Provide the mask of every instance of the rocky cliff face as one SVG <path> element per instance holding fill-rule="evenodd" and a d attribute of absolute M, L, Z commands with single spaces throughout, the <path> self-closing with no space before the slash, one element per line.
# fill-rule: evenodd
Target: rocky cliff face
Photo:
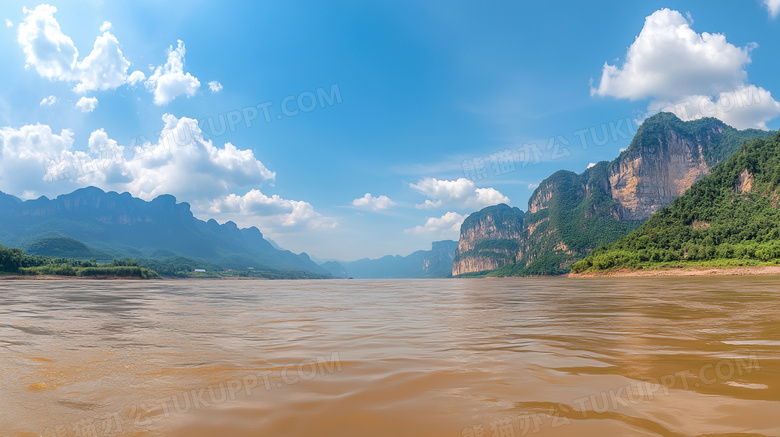
<path fill-rule="evenodd" d="M 711 145 L 718 143 L 726 127 L 720 124 L 714 124 L 693 135 L 684 135 L 671 124 L 663 126 L 660 131 L 640 136 L 631 149 L 612 163 L 610 167 L 609 182 L 613 199 L 617 202 L 620 216 L 623 220 L 645 220 L 661 208 L 670 205 L 699 179 L 710 173 L 711 168 L 706 159 L 705 152 Z"/>
<path fill-rule="evenodd" d="M 523 239 L 523 221 L 524 213 L 517 208 L 512 208 L 504 204 L 488 207 L 472 215 L 466 219 L 461 227 L 461 235 L 452 268 L 452 275 L 456 276 L 473 272 L 493 270 L 518 259 L 520 243 Z"/>
<path fill-rule="evenodd" d="M 453 264 L 453 275 L 497 269 L 506 274 L 550 274 L 565 272 L 570 264 L 602 244 L 609 244 L 633 230 L 661 208 L 669 206 L 698 180 L 708 174 L 712 167 L 734 153 L 743 142 L 756 138 L 768 138 L 772 133 L 756 130 L 738 131 L 715 119 L 703 119 L 684 123 L 672 114 L 663 113 L 646 120 L 638 130 L 628 149 L 612 162 L 602 162 L 580 174 L 561 170 L 543 181 L 529 199 L 528 210 L 522 221 L 522 228 L 518 230 L 515 222 L 510 226 L 502 226 L 486 217 L 477 224 L 462 227 L 458 254 L 467 254 L 477 243 L 485 246 L 500 241 L 507 248 L 506 239 L 516 242 L 516 252 L 500 257 L 460 256 Z M 480 211 L 467 220 L 485 215 Z"/>

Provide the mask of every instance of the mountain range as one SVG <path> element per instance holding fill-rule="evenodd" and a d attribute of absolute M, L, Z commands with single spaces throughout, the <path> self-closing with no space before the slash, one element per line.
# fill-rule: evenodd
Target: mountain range
<path fill-rule="evenodd" d="M 526 212 L 504 205 L 491 206 L 469 216 L 462 225 L 457 253 L 452 271 L 453 276 L 490 273 L 496 275 L 542 275 L 567 273 L 572 263 L 588 255 L 593 249 L 613 243 L 637 228 L 654 213 L 670 205 L 697 181 L 730 156 L 745 142 L 757 138 L 769 138 L 773 132 L 751 129 L 739 131 L 714 118 L 707 118 L 686 122 L 669 113 L 660 113 L 644 121 L 627 149 L 611 162 L 599 162 L 580 174 L 568 171 L 558 171 L 543 181 L 530 197 Z"/>
<path fill-rule="evenodd" d="M 346 262 L 331 261 L 319 265 L 305 253 L 295 254 L 266 239 L 256 227 L 241 229 L 233 222 L 202 221 L 193 216 L 188 203 L 178 203 L 174 197 L 167 194 L 146 202 L 127 193 L 105 192 L 92 186 L 50 199 L 45 197 L 24 201 L 0 191 L 0 245 L 20 248 L 31 254 L 52 257 L 106 260 L 129 257 L 148 261 L 144 266 L 158 270 L 192 270 L 200 265 L 216 269 L 256 270 L 276 273 L 274 277 L 432 278 L 477 275 L 543 275 L 567 273 L 573 263 L 586 257 L 597 248 L 610 245 L 641 227 L 650 217 L 668 207 L 693 186 L 729 158 L 746 142 L 769 139 L 774 133 L 753 129 L 739 131 L 712 117 L 684 122 L 672 114 L 661 113 L 644 121 L 629 145 L 614 161 L 594 164 L 582 173 L 558 171 L 540 183 L 529 200 L 526 211 L 503 204 L 491 206 L 470 215 L 461 226 L 459 241 L 434 241 L 431 250 L 421 250 L 406 256 L 390 256 Z M 749 173 L 740 176 L 745 184 L 778 174 L 751 164 L 739 168 Z M 770 197 L 772 184 L 761 182 L 762 196 Z M 743 159 L 768 159 L 765 152 L 756 152 Z M 682 259 L 699 253 L 698 249 L 680 251 Z M 668 252 L 662 258 L 675 259 Z M 763 149 L 772 149 L 764 141 Z"/>
<path fill-rule="evenodd" d="M 624 268 L 631 269 L 681 267 L 693 264 L 703 266 L 739 266 L 766 263 L 778 264 L 780 257 L 780 147 L 780 133 L 768 140 L 760 139 L 746 143 L 739 151 L 714 169 L 712 173 L 695 184 L 669 207 L 654 215 L 637 230 L 622 238 L 610 247 L 595 251 L 583 260 L 573 264 L 572 270 L 579 273 Z"/>
<path fill-rule="evenodd" d="M 44 197 L 26 201 L 0 192 L 0 244 L 10 247 L 17 247 L 36 255 L 107 260 L 126 257 L 161 260 L 186 258 L 188 265 L 206 264 L 215 268 L 305 272 L 307 277 L 330 277 L 329 273 L 314 262 L 305 253 L 299 254 L 274 248 L 256 227 L 241 229 L 232 221 L 219 225 L 215 220 L 202 221 L 193 216 L 188 203 L 178 203 L 172 195 L 162 195 L 149 202 L 133 197 L 128 193 L 105 192 L 95 187 L 88 187 L 51 199 Z"/>
<path fill-rule="evenodd" d="M 361 279 L 407 278 L 439 278 L 450 277 L 454 258 L 458 243 L 450 240 L 433 242 L 431 250 L 423 250 L 417 251 L 407 256 L 387 256 L 377 259 L 363 259 L 351 262 L 330 262 L 321 265 L 336 277 L 351 277 Z"/>

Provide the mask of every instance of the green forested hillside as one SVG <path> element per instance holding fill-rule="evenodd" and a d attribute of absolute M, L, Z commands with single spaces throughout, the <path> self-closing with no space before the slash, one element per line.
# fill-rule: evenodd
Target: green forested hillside
<path fill-rule="evenodd" d="M 75 258 L 85 258 L 87 259 L 95 257 L 95 253 L 86 245 L 80 241 L 65 237 L 59 236 L 51 236 L 42 238 L 29 245 L 26 251 L 28 254 L 52 257 Z"/>
<path fill-rule="evenodd" d="M 771 138 L 772 132 L 750 129 L 740 131 L 714 118 L 705 118 L 687 122 L 670 113 L 659 113 L 643 122 L 627 149 L 611 162 L 601 162 L 579 174 L 569 171 L 558 171 L 540 183 L 529 201 L 529 208 L 522 221 L 523 229 L 514 262 L 507 258 L 497 270 L 488 275 L 503 276 L 546 275 L 567 273 L 572 263 L 587 256 L 596 248 L 614 243 L 622 237 L 635 230 L 659 208 L 670 204 L 682 191 L 678 191 L 680 183 L 689 184 L 701 176 L 698 171 L 716 166 L 734 153 L 744 142 L 759 138 Z"/>
<path fill-rule="evenodd" d="M 754 140 L 743 145 L 738 152 L 714 169 L 711 174 L 695 184 L 669 208 L 662 209 L 637 230 L 621 239 L 609 247 L 596 250 L 591 255 L 571 267 L 575 273 L 625 268 L 638 269 L 670 267 L 752 265 L 779 262 L 780 254 L 780 133 L 771 138 Z"/>
<path fill-rule="evenodd" d="M 99 276 L 124 277 L 134 277 L 143 279 L 159 277 L 155 271 L 139 266 L 135 261 L 123 261 L 115 260 L 109 263 L 101 264 L 94 261 L 78 260 L 63 258 L 51 258 L 34 255 L 29 255 L 18 249 L 11 249 L 0 246 L 0 275 L 16 274 L 27 275 L 46 275 L 92 277 Z"/>
<path fill-rule="evenodd" d="M 601 162 L 581 174 L 565 171 L 558 171 L 544 182 L 554 188 L 555 193 L 551 197 L 545 209 L 525 215 L 527 223 L 536 223 L 535 232 L 527 234 L 526 252 L 519 262 L 506 265 L 491 274 L 491 276 L 508 276 L 553 275 L 567 273 L 569 264 L 585 255 L 599 245 L 612 243 L 638 227 L 641 222 L 635 221 L 621 221 L 614 216 L 615 202 L 608 193 L 607 183 L 609 162 Z"/>

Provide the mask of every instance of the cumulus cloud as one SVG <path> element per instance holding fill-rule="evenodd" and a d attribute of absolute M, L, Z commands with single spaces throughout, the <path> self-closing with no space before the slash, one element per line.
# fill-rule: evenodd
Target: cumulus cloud
<path fill-rule="evenodd" d="M 416 206 L 420 208 L 454 207 L 468 209 L 476 209 L 501 203 L 508 203 L 509 199 L 497 190 L 493 188 L 476 188 L 474 182 L 465 178 L 460 178 L 456 180 L 441 180 L 433 178 L 426 178 L 415 184 L 410 184 L 410 187 L 429 198 L 425 203 Z"/>
<path fill-rule="evenodd" d="M 30 197 L 61 194 L 88 185 L 123 192 L 148 200 L 163 194 L 173 194 L 181 201 L 190 202 L 194 212 L 200 216 L 229 220 L 247 226 L 254 225 L 279 232 L 303 227 L 326 228 L 335 226 L 335 221 L 320 215 L 308 202 L 281 198 L 277 195 L 266 196 L 259 189 L 264 183 L 273 181 L 276 177 L 255 155 L 251 149 L 240 149 L 227 142 L 221 148 L 204 138 L 196 120 L 164 114 L 161 134 L 155 141 L 137 140 L 123 147 L 102 129 L 91 132 L 86 149 L 73 150 L 73 132 L 67 129 L 56 135 L 48 125 L 29 125 L 16 129 L 8 127 L 0 129 L 0 184 L 8 193 Z"/>
<path fill-rule="evenodd" d="M 43 101 L 40 102 L 40 106 L 51 106 L 55 103 L 56 103 L 58 99 L 55 96 L 51 95 L 41 100 Z"/>
<path fill-rule="evenodd" d="M 103 91 L 115 89 L 125 84 L 132 87 L 142 81 L 153 95 L 155 104 L 163 106 L 179 96 L 193 97 L 201 86 L 197 78 L 184 70 L 185 45 L 180 39 L 176 48 L 169 46 L 166 63 L 153 69 L 153 73 L 148 79 L 143 72 L 136 70 L 128 75 L 128 70 L 131 64 L 124 56 L 117 39 L 110 31 L 113 25 L 105 20 L 100 27 L 101 34 L 96 38 L 91 52 L 79 61 L 79 51 L 70 37 L 64 33 L 54 15 L 57 11 L 56 7 L 44 4 L 31 9 L 24 8 L 25 17 L 18 27 L 17 41 L 24 51 L 27 67 L 32 67 L 41 76 L 51 80 L 75 83 L 74 91 L 80 93 L 99 90 Z M 223 86 L 215 80 L 208 84 L 212 92 L 219 92 Z M 7 19 L 6 24 L 13 24 Z"/>
<path fill-rule="evenodd" d="M 24 126 L 19 129 L 14 129 L 7 127 L 0 129 L 0 185 L 3 191 L 12 194 L 20 194 L 26 192 L 32 197 L 48 192 L 53 187 L 45 181 L 47 161 L 60 157 L 62 154 L 69 155 L 73 142 L 73 132 L 66 129 L 57 134 L 52 132 L 51 128 L 46 125 L 37 124 Z"/>
<path fill-rule="evenodd" d="M 82 97 L 77 101 L 76 105 L 81 111 L 86 113 L 91 112 L 97 107 L 98 103 L 98 99 L 94 97 Z"/>
<path fill-rule="evenodd" d="M 13 27 L 13 23 L 10 19 L 6 18 L 5 19 L 5 23 L 8 28 L 9 28 Z"/>
<path fill-rule="evenodd" d="M 677 11 L 662 8 L 646 18 L 643 29 L 628 50 L 624 64 L 620 67 L 605 63 L 598 88 L 591 88 L 594 95 L 633 99 L 673 97 L 684 95 L 709 95 L 739 86 L 746 80 L 747 74 L 744 68 L 751 61 L 750 52 L 756 44 L 740 48 L 728 43 L 724 34 L 697 33 L 691 28 L 688 20 Z"/>
<path fill-rule="evenodd" d="M 79 84 L 75 87 L 75 91 L 82 93 L 94 90 L 107 90 L 117 88 L 125 83 L 127 79 L 126 73 L 131 63 L 123 55 L 116 37 L 106 30 L 102 35 L 98 36 L 94 44 L 92 52 L 88 55 L 78 64 L 77 69 Z"/>
<path fill-rule="evenodd" d="M 123 55 L 116 37 L 108 31 L 111 26 L 107 21 L 101 27 L 102 34 L 96 38 L 92 51 L 82 60 L 78 62 L 78 50 L 70 37 L 63 33 L 59 24 L 53 15 L 58 11 L 56 7 L 44 4 L 31 9 L 24 8 L 25 18 L 19 25 L 17 39 L 25 54 L 27 65 L 33 67 L 40 76 L 53 80 L 77 83 L 74 90 L 81 93 L 89 91 L 114 89 L 124 84 L 126 80 L 126 73 L 130 63 Z"/>
<path fill-rule="evenodd" d="M 381 195 L 377 197 L 373 197 L 370 193 L 366 193 L 362 198 L 359 198 L 352 201 L 352 205 L 359 208 L 366 209 L 373 211 L 388 209 L 396 204 L 385 195 Z"/>
<path fill-rule="evenodd" d="M 128 76 L 127 81 L 128 85 L 133 86 L 134 86 L 139 82 L 143 82 L 146 78 L 145 74 L 143 72 L 136 70 Z"/>
<path fill-rule="evenodd" d="M 763 0 L 764 5 L 765 5 L 768 10 L 770 15 L 773 19 L 777 17 L 780 12 L 780 0 Z"/>
<path fill-rule="evenodd" d="M 239 224 L 248 226 L 258 222 L 273 226 L 276 232 L 298 229 L 304 227 L 312 229 L 333 229 L 337 224 L 334 220 L 327 218 L 316 212 L 309 202 L 285 199 L 277 195 L 267 196 L 257 189 L 253 189 L 242 196 L 232 194 L 216 199 L 203 205 L 197 205 L 198 208 L 206 212 L 211 216 L 217 216 L 230 219 Z"/>
<path fill-rule="evenodd" d="M 157 67 L 154 72 L 145 83 L 148 89 L 152 91 L 154 95 L 154 103 L 158 105 L 165 105 L 177 97 L 184 95 L 188 97 L 193 97 L 200 87 L 200 83 L 198 79 L 190 74 L 184 72 L 184 59 L 186 51 L 184 43 L 179 39 L 177 48 L 169 47 L 167 62 L 162 66 Z"/>
<path fill-rule="evenodd" d="M 457 240 L 459 236 L 461 226 L 466 216 L 453 212 L 448 212 L 441 217 L 432 217 L 428 218 L 425 224 L 421 226 L 417 226 L 406 230 L 406 232 L 437 239 L 450 239 Z"/>
<path fill-rule="evenodd" d="M 25 19 L 18 27 L 18 42 L 25 53 L 27 65 L 34 67 L 42 77 L 60 80 L 72 80 L 74 71 L 77 65 L 78 52 L 71 38 L 64 34 L 55 18 L 56 7 L 48 5 L 40 5 L 31 10 L 26 8 L 22 9 L 26 15 Z"/>
<path fill-rule="evenodd" d="M 780 103 L 774 100 L 770 92 L 754 85 L 750 85 L 727 92 L 722 92 L 713 97 L 701 95 L 695 96 L 689 96 L 677 101 L 657 101 L 651 102 L 648 109 L 651 113 L 660 112 L 672 112 L 685 121 L 693 120 L 705 117 L 715 117 L 730 125 L 739 129 L 754 128 L 767 130 L 766 122 L 780 115 Z"/>
<path fill-rule="evenodd" d="M 265 167 L 256 157 L 251 149 L 239 149 L 229 142 L 220 147 L 214 145 L 212 141 L 204 139 L 197 120 L 165 114 L 163 117 L 164 127 L 158 140 L 154 143 L 148 141 L 134 146 L 132 152 L 132 159 L 125 163 L 128 172 L 134 176 L 128 186 L 128 191 L 144 198 L 152 198 L 162 194 L 172 194 L 189 199 L 211 199 L 229 194 L 229 187 L 256 187 L 267 181 L 273 181 L 277 175 Z"/>
<path fill-rule="evenodd" d="M 212 93 L 216 93 L 220 92 L 223 88 L 222 84 L 220 82 L 216 81 L 211 81 L 208 83 L 209 89 L 210 89 Z"/>
<path fill-rule="evenodd" d="M 629 48 L 622 66 L 605 63 L 598 87 L 591 87 L 591 95 L 634 100 L 650 99 L 649 112 L 666 111 L 675 112 L 681 119 L 690 120 L 706 116 L 718 118 L 730 125 L 741 129 L 751 127 L 766 128 L 766 123 L 780 114 L 780 105 L 771 96 L 770 92 L 754 85 L 748 84 L 746 67 L 751 61 L 750 52 L 758 46 L 753 43 L 740 47 L 729 44 L 724 34 L 697 33 L 691 28 L 692 20 L 673 10 L 661 9 L 646 18 L 643 29 Z M 756 97 L 745 101 L 749 104 L 730 104 L 730 97 L 746 94 Z"/>

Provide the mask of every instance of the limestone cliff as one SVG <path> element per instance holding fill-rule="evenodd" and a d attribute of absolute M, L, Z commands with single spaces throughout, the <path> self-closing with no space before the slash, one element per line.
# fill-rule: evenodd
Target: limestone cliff
<path fill-rule="evenodd" d="M 524 215 L 521 230 L 489 226 L 490 221 L 481 227 L 462 227 L 459 253 L 466 253 L 475 241 L 487 246 L 492 241 L 511 239 L 516 243 L 516 252 L 489 259 L 473 256 L 456 258 L 453 267 L 453 275 L 500 268 L 500 274 L 517 275 L 566 273 L 570 264 L 599 246 L 611 243 L 635 229 L 659 209 L 669 206 L 695 182 L 709 173 L 712 167 L 729 157 L 745 141 L 756 138 L 768 138 L 772 133 L 753 129 L 739 131 L 712 117 L 685 123 L 671 114 L 663 113 L 646 120 L 638 130 L 629 147 L 611 162 L 601 162 L 580 174 L 560 170 L 541 183 L 528 201 L 528 213 Z M 491 237 L 510 234 L 516 237 Z"/>
<path fill-rule="evenodd" d="M 515 262 L 518 258 L 520 243 L 523 238 L 523 220 L 524 214 L 521 210 L 503 204 L 488 207 L 468 217 L 461 226 L 461 234 L 452 269 L 453 277 L 467 273 L 494 270 L 510 262 Z"/>
<path fill-rule="evenodd" d="M 609 183 L 613 199 L 618 203 L 618 211 L 622 220 L 645 220 L 661 208 L 671 205 L 674 199 L 682 195 L 695 182 L 709 173 L 713 162 L 707 159 L 722 143 L 724 135 L 731 128 L 716 120 L 712 120 L 691 132 L 681 129 L 682 122 L 668 117 L 661 123 L 653 123 L 637 135 L 630 148 L 610 165 Z"/>

